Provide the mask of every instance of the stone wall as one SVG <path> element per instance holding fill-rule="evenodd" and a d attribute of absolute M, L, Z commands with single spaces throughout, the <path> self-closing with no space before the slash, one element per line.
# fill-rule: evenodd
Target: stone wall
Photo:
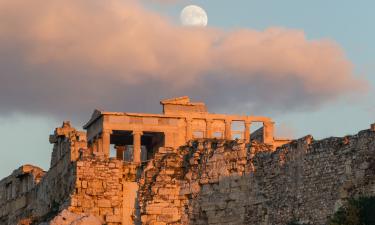
<path fill-rule="evenodd" d="M 10 176 L 0 181 L 0 225 L 27 224 L 56 224 L 69 215 L 70 220 L 87 218 L 91 221 L 109 225 L 132 224 L 174 225 L 181 224 L 201 225 L 206 224 L 233 224 L 284 225 L 295 219 L 301 222 L 317 225 L 323 225 L 331 215 L 351 197 L 370 195 L 375 195 L 375 129 L 362 131 L 356 135 L 339 138 L 332 138 L 316 141 L 310 135 L 283 146 L 274 151 L 271 146 L 254 141 L 247 145 L 241 140 L 231 141 L 211 139 L 202 139 L 191 141 L 178 149 L 160 148 L 152 160 L 139 166 L 96 154 L 87 149 L 84 134 L 64 123 L 50 139 L 54 145 L 51 167 L 47 173 L 36 167 L 26 165 L 17 170 Z"/>
<path fill-rule="evenodd" d="M 75 191 L 73 192 L 71 204 L 68 208 L 70 212 L 77 213 L 85 213 L 95 216 L 108 225 L 117 225 L 123 223 L 123 199 L 124 189 L 128 189 L 128 182 L 134 182 L 136 174 L 136 167 L 132 165 L 123 165 L 124 161 L 113 159 L 106 159 L 102 157 L 87 157 L 80 159 L 77 163 L 76 182 Z"/>
<path fill-rule="evenodd" d="M 350 197 L 375 195 L 375 131 L 366 130 L 360 132 L 356 135 L 342 138 L 329 138 L 319 141 L 314 141 L 310 136 L 287 145 L 271 154 L 261 154 L 254 159 L 255 171 L 253 180 L 261 187 L 255 191 L 257 195 L 264 196 L 264 200 L 258 204 L 263 210 L 264 221 L 273 224 L 284 224 L 294 217 L 302 222 L 310 222 L 314 224 L 324 224 L 331 215 Z M 248 209 L 249 218 L 246 222 L 253 223 L 255 216 L 261 215 Z"/>
<path fill-rule="evenodd" d="M 262 144 L 256 144 L 251 147 L 246 147 L 242 141 L 202 140 L 190 142 L 189 145 L 173 152 L 158 153 L 157 158 L 148 166 L 141 181 L 140 199 L 142 204 L 141 212 L 143 224 L 244 224 L 248 206 L 252 204 L 250 199 L 253 194 L 252 187 L 254 167 L 251 160 L 257 153 L 265 151 L 270 152 L 272 147 Z"/>
<path fill-rule="evenodd" d="M 160 148 L 158 152 L 155 155 L 154 159 L 150 161 L 144 170 L 143 176 L 140 180 L 139 198 L 141 214 L 141 224 L 181 224 L 181 218 L 184 214 L 184 205 L 186 205 L 187 197 L 180 195 L 181 189 L 181 183 L 184 177 L 183 158 L 184 154 L 180 154 L 177 150 L 169 148 Z"/>
<path fill-rule="evenodd" d="M 212 140 L 202 140 L 190 143 L 176 152 L 167 152 L 160 156 L 160 162 L 151 162 L 142 180 L 140 195 L 142 220 L 143 224 L 245 224 L 284 225 L 295 219 L 301 222 L 313 224 L 325 224 L 328 218 L 350 197 L 369 195 L 375 195 L 375 131 L 367 130 L 355 135 L 342 138 L 330 138 L 315 142 L 310 135 L 286 145 L 274 152 L 267 146 L 254 143 L 246 147 L 240 141 L 228 142 Z"/>
<path fill-rule="evenodd" d="M 30 203 L 33 196 L 33 191 L 38 184 L 45 173 L 43 170 L 37 167 L 29 165 L 25 165 L 14 171 L 14 172 L 9 176 L 0 181 L 0 224 L 7 224 L 13 218 L 19 218 L 27 215 L 31 212 L 25 209 Z"/>

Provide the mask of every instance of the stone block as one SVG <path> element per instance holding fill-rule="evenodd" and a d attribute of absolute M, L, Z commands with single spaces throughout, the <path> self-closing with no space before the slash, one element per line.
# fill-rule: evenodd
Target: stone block
<path fill-rule="evenodd" d="M 113 215 L 113 209 L 111 208 L 99 208 L 99 215 L 110 216 L 108 215 Z"/>
<path fill-rule="evenodd" d="M 106 199 L 101 199 L 103 200 L 98 200 L 98 204 L 97 202 L 98 207 L 103 208 L 111 208 L 112 204 L 111 206 L 111 201 Z"/>
<path fill-rule="evenodd" d="M 119 223 L 123 222 L 122 221 L 122 217 L 118 215 L 109 215 L 105 217 L 106 222 Z"/>

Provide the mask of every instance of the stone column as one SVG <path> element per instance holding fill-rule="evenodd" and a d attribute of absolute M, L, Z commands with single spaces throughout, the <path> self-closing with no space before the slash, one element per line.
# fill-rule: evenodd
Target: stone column
<path fill-rule="evenodd" d="M 102 133 L 102 143 L 99 142 L 100 145 L 101 143 L 101 150 L 103 153 L 105 157 L 109 158 L 110 154 L 110 139 L 111 131 L 107 130 L 103 130 Z"/>
<path fill-rule="evenodd" d="M 264 122 L 263 129 L 263 139 L 265 144 L 273 145 L 274 139 L 274 122 L 270 121 L 266 121 L 268 122 Z"/>
<path fill-rule="evenodd" d="M 212 130 L 212 126 L 213 120 L 209 119 L 206 119 L 206 138 L 211 138 L 213 137 Z"/>
<path fill-rule="evenodd" d="M 142 131 L 133 131 L 133 162 L 136 163 L 141 163 L 141 137 L 143 133 Z"/>
<path fill-rule="evenodd" d="M 249 121 L 245 121 L 245 128 L 244 135 L 245 143 L 250 143 L 250 132 L 251 134 L 250 130 L 251 126 L 251 122 Z"/>
<path fill-rule="evenodd" d="M 91 146 L 93 153 L 97 153 L 99 151 L 98 148 L 97 139 L 93 139 L 91 145 Z"/>
<path fill-rule="evenodd" d="M 123 146 L 118 146 L 114 147 L 116 148 L 116 158 L 120 160 L 123 160 L 124 159 L 124 155 L 125 149 L 127 147 Z"/>
<path fill-rule="evenodd" d="M 186 142 L 192 139 L 192 119 L 190 118 L 186 118 Z"/>
<path fill-rule="evenodd" d="M 225 122 L 225 139 L 230 140 L 232 139 L 232 129 L 231 125 L 232 121 L 228 119 L 226 119 Z"/>

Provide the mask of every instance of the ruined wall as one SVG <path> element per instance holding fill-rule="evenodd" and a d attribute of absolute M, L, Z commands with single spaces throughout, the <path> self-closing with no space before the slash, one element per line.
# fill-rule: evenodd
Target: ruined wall
<path fill-rule="evenodd" d="M 84 151 L 86 148 L 86 136 L 84 132 L 80 132 L 71 127 L 68 122 L 64 122 L 62 127 L 56 129 L 54 134 L 50 136 L 50 142 L 54 144 L 50 169 L 46 173 L 39 168 L 29 165 L 23 166 L 17 170 L 9 177 L 2 180 L 0 186 L 2 190 L 3 184 L 8 193 L 11 188 L 11 194 L 7 193 L 6 198 L 0 197 L 0 224 L 16 224 L 20 221 L 24 221 L 24 224 L 28 224 L 31 221 L 41 221 L 50 219 L 61 210 L 70 204 L 70 195 L 74 189 L 75 181 L 75 167 L 74 163 L 78 156 L 80 150 Z"/>
<path fill-rule="evenodd" d="M 334 211 L 344 203 L 347 198 L 356 196 L 375 195 L 375 132 L 370 130 L 360 131 L 357 135 L 340 138 L 329 138 L 319 141 L 313 141 L 310 136 L 285 146 L 272 154 L 261 154 L 254 159 L 255 171 L 254 175 L 255 181 L 259 184 L 263 183 L 257 191 L 257 195 L 265 197 L 258 205 L 263 209 L 263 217 L 268 223 L 277 224 L 284 224 L 294 217 L 303 222 L 311 222 L 315 224 L 324 224 Z M 253 223 L 254 219 L 259 213 L 248 211 L 249 218 L 246 222 Z"/>
<path fill-rule="evenodd" d="M 136 174 L 136 167 L 131 165 L 123 165 L 124 161 L 113 159 L 106 159 L 102 157 L 88 157 L 80 159 L 77 163 L 76 184 L 72 197 L 71 205 L 68 208 L 70 212 L 77 213 L 85 213 L 95 216 L 108 225 L 117 225 L 123 223 L 123 200 L 124 190 L 129 188 L 126 182 L 134 182 Z"/>
<path fill-rule="evenodd" d="M 330 138 L 315 142 L 310 135 L 286 145 L 274 152 L 270 150 L 268 146 L 256 144 L 246 147 L 240 142 L 228 142 L 203 140 L 191 143 L 177 152 L 167 152 L 160 156 L 160 162 L 151 163 L 143 178 L 140 194 L 142 222 L 146 224 L 245 224 L 284 225 L 295 219 L 305 223 L 318 224 L 324 224 L 327 220 L 348 198 L 362 195 L 375 195 L 375 131 L 365 130 L 356 135 L 342 138 Z"/>
<path fill-rule="evenodd" d="M 19 218 L 26 215 L 30 212 L 25 209 L 30 202 L 33 196 L 33 191 L 45 173 L 42 169 L 29 165 L 25 165 L 14 171 L 10 176 L 9 176 L 0 181 L 0 224 L 5 224 L 13 218 Z"/>
<path fill-rule="evenodd" d="M 332 214 L 350 197 L 369 195 L 375 195 L 375 129 L 362 131 L 355 135 L 342 138 L 332 138 L 316 141 L 310 136 L 292 142 L 274 151 L 271 146 L 254 142 L 247 146 L 242 140 L 230 141 L 211 139 L 201 139 L 192 141 L 178 149 L 168 148 L 159 148 L 153 159 L 137 167 L 136 165 L 98 155 L 87 149 L 84 134 L 71 128 L 69 124 L 64 124 L 50 139 L 54 146 L 50 171 L 45 173 L 37 167 L 24 166 L 17 170 L 10 176 L 0 181 L 0 224 L 5 225 L 39 223 L 64 220 L 64 215 L 71 215 L 75 218 L 89 218 L 96 222 L 109 225 L 132 224 L 152 224 L 156 225 L 177 224 L 201 225 L 206 224 L 233 224 L 284 225 L 294 219 L 316 225 L 323 225 Z"/>
<path fill-rule="evenodd" d="M 60 211 L 68 206 L 71 200 L 71 193 L 75 190 L 76 170 L 75 160 L 76 161 L 80 153 L 87 150 L 86 137 L 85 133 L 76 130 L 75 128 L 71 127 L 69 122 L 64 122 L 62 127 L 56 128 L 54 134 L 50 136 L 50 143 L 54 144 L 51 160 L 51 167 L 33 191 L 33 197 L 28 205 L 31 212 L 29 216 L 36 221 L 43 221 L 52 218 Z"/>
<path fill-rule="evenodd" d="M 65 220 L 65 215 L 74 215 L 69 219 L 84 218 L 89 215 L 104 224 L 113 225 L 124 224 L 128 221 L 132 222 L 136 207 L 136 201 L 138 186 L 136 182 L 137 166 L 119 160 L 106 158 L 102 155 L 97 155 L 87 148 L 86 136 L 84 132 L 76 131 L 68 122 L 64 122 L 63 126 L 56 129 L 54 134 L 50 136 L 50 142 L 54 144 L 51 161 L 51 166 L 47 173 L 36 167 L 27 165 L 21 167 L 10 176 L 0 181 L 0 225 L 11 225 L 20 224 L 24 225 L 35 224 L 43 224 L 52 220 L 52 225 L 61 219 Z"/>
<path fill-rule="evenodd" d="M 140 198 L 142 205 L 141 211 L 143 224 L 244 224 L 246 210 L 252 202 L 250 200 L 252 184 L 252 175 L 253 167 L 250 161 L 254 155 L 254 151 L 271 151 L 270 146 L 259 144 L 251 148 L 246 148 L 244 143 L 240 141 L 206 140 L 203 139 L 195 142 L 190 142 L 188 146 L 182 148 L 177 152 L 159 154 L 160 161 L 157 159 L 150 165 L 143 178 L 141 187 Z"/>
<path fill-rule="evenodd" d="M 181 218 L 184 214 L 184 205 L 186 205 L 187 197 L 180 195 L 181 189 L 181 183 L 184 176 L 183 159 L 183 154 L 180 154 L 176 149 L 168 148 L 160 148 L 158 152 L 155 155 L 154 159 L 150 161 L 144 170 L 143 176 L 140 180 L 139 200 L 141 213 L 141 224 L 180 224 Z"/>

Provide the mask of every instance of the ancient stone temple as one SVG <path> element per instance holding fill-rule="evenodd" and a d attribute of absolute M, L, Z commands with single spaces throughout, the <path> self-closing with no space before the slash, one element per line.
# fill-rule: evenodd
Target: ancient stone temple
<path fill-rule="evenodd" d="M 156 114 L 113 112 L 105 112 L 96 110 L 93 114 L 91 119 L 84 127 L 87 131 L 88 142 L 89 146 L 95 152 L 100 152 L 108 157 L 110 153 L 110 145 L 112 144 L 117 151 L 117 156 L 121 159 L 125 156 L 132 156 L 124 159 L 139 163 L 142 161 L 146 161 L 161 147 L 177 148 L 185 144 L 190 140 L 201 138 L 213 138 L 231 140 L 236 138 L 245 140 L 246 144 L 250 142 L 251 125 L 254 121 L 263 123 L 262 135 L 261 139 L 266 144 L 275 147 L 290 141 L 286 139 L 274 139 L 274 123 L 270 118 L 257 116 L 247 116 L 215 114 L 209 113 L 204 103 L 197 103 L 191 102 L 188 96 L 178 98 L 170 99 L 160 101 L 163 108 L 163 114 Z M 234 130 L 232 124 L 239 124 L 241 128 Z M 126 154 L 128 150 L 131 154 Z"/>
<path fill-rule="evenodd" d="M 213 114 L 208 112 L 204 103 L 194 103 L 187 97 L 162 100 L 163 114 L 153 114 L 95 111 L 84 127 L 88 132 L 78 131 L 65 121 L 48 139 L 53 146 L 51 163 L 48 172 L 31 165 L 24 165 L 0 181 L 0 225 L 43 225 L 88 224 L 125 225 L 132 224 L 165 225 L 189 224 L 194 225 L 212 224 L 219 225 L 230 224 L 285 225 L 293 221 L 309 224 L 324 225 L 336 210 L 347 202 L 350 197 L 375 195 L 375 126 L 351 136 L 314 140 L 311 135 L 295 140 L 282 139 L 274 137 L 274 124 L 270 118 L 255 116 Z M 255 121 L 264 125 L 258 129 L 251 129 Z"/>

